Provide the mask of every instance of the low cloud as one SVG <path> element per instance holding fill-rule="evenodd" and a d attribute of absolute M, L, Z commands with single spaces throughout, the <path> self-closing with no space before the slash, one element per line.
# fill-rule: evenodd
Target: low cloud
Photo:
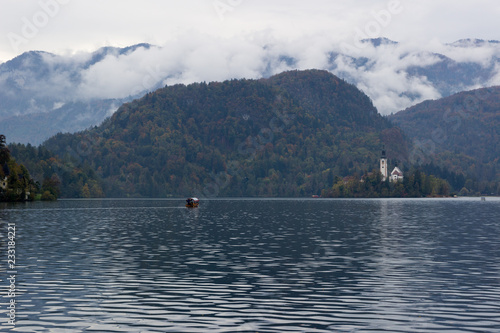
<path fill-rule="evenodd" d="M 441 98 L 445 90 L 440 86 L 439 77 L 426 77 L 427 70 L 434 76 L 442 75 L 443 84 L 451 85 L 450 91 L 496 84 L 500 84 L 500 44 L 475 41 L 465 41 L 449 45 L 434 41 L 426 45 L 401 44 L 382 39 L 380 44 L 368 42 L 351 44 L 351 52 L 346 53 L 341 41 L 334 40 L 326 34 L 294 39 L 280 39 L 262 32 L 242 37 L 227 38 L 189 34 L 160 46 L 138 47 L 125 53 L 119 50 L 108 50 L 100 61 L 92 62 L 97 53 L 80 53 L 70 56 L 43 55 L 47 73 L 34 78 L 30 71 L 35 64 L 27 64 L 15 74 L 0 73 L 0 85 L 7 86 L 6 81 L 14 76 L 19 88 L 30 90 L 34 96 L 46 98 L 51 97 L 58 103 L 64 103 L 68 101 L 135 97 L 163 86 L 179 83 L 186 84 L 203 81 L 209 82 L 243 78 L 256 79 L 292 69 L 325 69 L 356 85 L 368 95 L 382 114 L 388 114 L 399 111 L 424 100 Z M 460 82 L 446 82 L 446 73 L 431 72 L 433 66 L 476 63 L 485 73 L 477 73 L 477 81 L 472 84 L 464 84 Z"/>
<path fill-rule="evenodd" d="M 142 87 L 147 90 L 160 85 L 182 83 L 186 84 L 202 81 L 218 81 L 237 78 L 257 78 L 278 73 L 286 70 L 315 68 L 328 70 L 354 84 L 370 96 L 381 113 L 388 114 L 395 112 L 427 99 L 436 99 L 442 97 L 440 89 L 424 75 L 416 75 L 408 71 L 413 68 L 424 69 L 448 61 L 455 63 L 475 63 L 484 68 L 492 67 L 498 74 L 500 69 L 494 64 L 500 51 L 496 43 L 483 43 L 475 46 L 460 42 L 455 45 L 431 44 L 425 48 L 394 43 L 384 44 L 377 47 L 370 44 L 358 50 L 356 58 L 342 54 L 338 43 L 331 40 L 326 36 L 296 40 L 286 42 L 273 40 L 273 44 L 262 43 L 262 38 L 234 39 L 225 39 L 199 36 L 201 37 L 174 41 L 161 47 L 146 50 L 141 48 L 130 54 L 117 57 L 111 56 L 82 73 L 83 80 L 79 90 L 83 97 L 110 97 L 121 98 L 132 95 Z M 497 75 L 493 75 L 482 84 L 498 81 Z M 476 84 L 457 88 L 476 88 Z"/>

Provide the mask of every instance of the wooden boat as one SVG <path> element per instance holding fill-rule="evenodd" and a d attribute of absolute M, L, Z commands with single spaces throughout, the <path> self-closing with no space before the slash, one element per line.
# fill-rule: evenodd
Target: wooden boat
<path fill-rule="evenodd" d="M 199 206 L 199 199 L 194 197 L 192 198 L 190 198 L 186 199 L 186 207 L 189 208 L 195 208 Z"/>

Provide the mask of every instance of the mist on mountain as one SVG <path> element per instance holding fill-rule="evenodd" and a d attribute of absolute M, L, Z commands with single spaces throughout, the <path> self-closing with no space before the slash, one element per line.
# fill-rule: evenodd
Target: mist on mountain
<path fill-rule="evenodd" d="M 91 53 L 78 53 L 70 55 L 56 55 L 44 52 L 28 52 L 0 65 L 0 131 L 16 142 L 40 143 L 45 139 L 58 132 L 73 132 L 99 124 L 122 104 L 166 85 L 219 81 L 236 78 L 256 79 L 295 69 L 325 69 L 355 85 L 369 96 L 381 114 L 387 115 L 409 107 L 425 100 L 441 98 L 461 91 L 500 84 L 500 46 L 499 42 L 469 39 L 446 45 L 437 41 L 424 45 L 413 45 L 409 43 L 399 43 L 383 38 L 365 40 L 353 44 L 332 43 L 326 38 L 281 41 L 250 37 L 246 39 L 226 39 L 210 37 L 192 37 L 173 41 L 160 47 L 147 44 L 140 44 L 125 48 L 106 47 Z M 79 109 L 72 107 L 73 119 L 87 119 L 81 122 L 73 121 L 73 127 L 63 126 L 61 115 L 67 105 L 81 105 Z M 20 135 L 14 131 L 21 121 L 18 117 L 29 114 L 44 114 L 22 121 L 26 130 Z M 108 110 L 94 109 L 94 105 L 102 105 L 107 100 Z M 53 126 L 47 126 L 38 122 L 41 117 Z M 30 135 L 37 128 L 43 131 L 35 136 Z"/>

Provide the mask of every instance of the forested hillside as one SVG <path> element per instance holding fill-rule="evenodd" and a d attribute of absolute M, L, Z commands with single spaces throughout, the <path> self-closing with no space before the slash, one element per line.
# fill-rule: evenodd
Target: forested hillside
<path fill-rule="evenodd" d="M 69 198 L 97 198 L 104 197 L 104 193 L 101 186 L 101 181 L 98 175 L 78 157 L 78 153 L 72 151 L 68 147 L 64 158 L 60 158 L 48 150 L 43 146 L 35 147 L 30 145 L 16 144 L 9 144 L 10 153 L 29 170 L 33 179 L 40 190 L 41 194 L 45 194 L 45 199 L 50 199 L 54 200 L 58 197 Z"/>
<path fill-rule="evenodd" d="M 81 164 L 93 169 L 102 180 L 105 196 L 112 197 L 142 196 L 149 197 L 182 196 L 196 194 L 227 196 L 309 196 L 333 185 L 336 176 L 360 174 L 377 166 L 381 146 L 385 144 L 392 160 L 404 164 L 408 157 L 409 143 L 402 133 L 376 111 L 369 98 L 355 87 L 325 71 L 311 70 L 287 72 L 267 79 L 255 80 L 235 80 L 218 83 L 202 83 L 170 86 L 149 94 L 138 100 L 125 104 L 109 119 L 100 126 L 77 134 L 59 134 L 45 143 L 45 147 L 62 158 L 72 155 L 80 160 Z"/>
<path fill-rule="evenodd" d="M 494 193 L 500 191 L 500 86 L 460 93 L 443 99 L 432 101 L 427 101 L 388 117 L 392 122 L 397 125 L 410 137 L 414 140 L 416 149 L 412 155 L 416 162 L 421 162 L 432 165 L 427 166 L 428 171 L 439 173 L 438 167 L 444 170 L 466 175 L 469 179 L 465 189 L 477 188 L 482 193 Z"/>
<path fill-rule="evenodd" d="M 33 200 L 38 192 L 39 188 L 34 182 L 25 166 L 19 164 L 11 157 L 9 148 L 6 145 L 6 137 L 2 134 L 0 134 L 0 202 L 9 201 L 16 202 Z"/>

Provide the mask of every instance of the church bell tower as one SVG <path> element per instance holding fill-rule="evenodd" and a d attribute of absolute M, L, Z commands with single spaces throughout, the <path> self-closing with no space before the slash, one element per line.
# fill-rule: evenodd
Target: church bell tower
<path fill-rule="evenodd" d="M 382 175 L 382 180 L 384 181 L 387 179 L 388 175 L 388 170 L 387 159 L 386 155 L 385 146 L 384 146 L 382 151 L 382 155 L 380 161 L 380 171 Z"/>

